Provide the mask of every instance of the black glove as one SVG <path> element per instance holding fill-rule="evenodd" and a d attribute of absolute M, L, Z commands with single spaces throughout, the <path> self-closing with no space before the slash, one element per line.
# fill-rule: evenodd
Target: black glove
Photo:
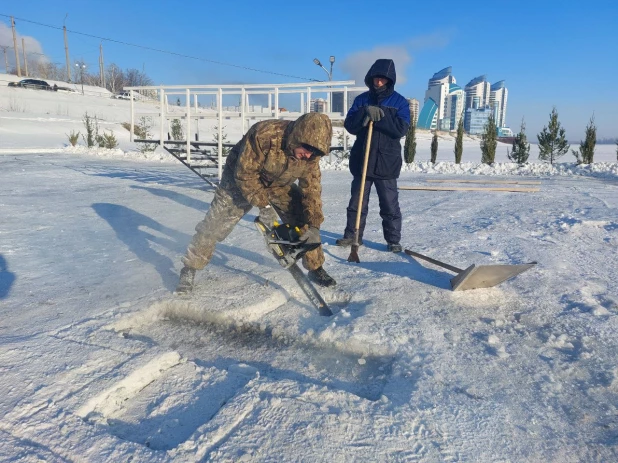
<path fill-rule="evenodd" d="M 369 121 L 378 122 L 384 117 L 384 111 L 380 107 L 376 106 L 370 106 L 365 106 L 365 117 L 363 122 L 363 126 L 368 126 Z"/>
<path fill-rule="evenodd" d="M 272 227 L 274 222 L 278 220 L 279 218 L 275 210 L 272 206 L 269 205 L 260 209 L 259 214 L 259 220 L 267 226 Z"/>
<path fill-rule="evenodd" d="M 320 232 L 318 228 L 314 227 L 311 227 L 301 235 L 299 240 L 305 244 L 320 244 L 321 242 Z"/>

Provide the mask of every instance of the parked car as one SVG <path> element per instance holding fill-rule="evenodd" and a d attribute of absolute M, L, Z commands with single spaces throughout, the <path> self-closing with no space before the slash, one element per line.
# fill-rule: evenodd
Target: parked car
<path fill-rule="evenodd" d="M 129 100 L 131 99 L 130 92 L 128 91 L 124 91 L 117 94 L 113 95 L 112 94 L 112 98 Z M 139 93 L 135 92 L 134 93 L 133 99 L 136 100 L 138 99 L 138 94 Z"/>
<path fill-rule="evenodd" d="M 8 86 L 15 87 L 28 88 L 46 90 L 54 90 L 46 81 L 35 79 L 24 79 L 17 82 L 9 82 Z"/>

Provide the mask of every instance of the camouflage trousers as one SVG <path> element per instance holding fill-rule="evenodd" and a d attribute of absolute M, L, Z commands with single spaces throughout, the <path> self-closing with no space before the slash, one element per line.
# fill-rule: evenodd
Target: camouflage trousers
<path fill-rule="evenodd" d="M 195 228 L 196 232 L 182 260 L 184 265 L 198 270 L 203 269 L 211 259 L 217 242 L 223 241 L 232 231 L 235 226 L 253 207 L 242 195 L 240 190 L 228 176 L 224 173 L 221 183 L 215 192 L 215 196 L 205 217 Z M 269 198 L 271 203 L 284 223 L 289 223 L 293 226 L 297 226 L 304 231 L 308 228 L 305 218 L 301 201 L 302 194 L 297 184 L 286 187 L 269 189 Z M 309 252 L 303 257 L 302 264 L 308 270 L 314 270 L 322 266 L 325 259 L 321 246 Z"/>

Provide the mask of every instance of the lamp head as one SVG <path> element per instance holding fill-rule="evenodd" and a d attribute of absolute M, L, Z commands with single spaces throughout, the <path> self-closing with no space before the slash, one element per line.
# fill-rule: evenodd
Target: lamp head
<path fill-rule="evenodd" d="M 331 64 L 335 62 L 335 56 L 330 56 L 330 59 L 329 60 Z"/>
<path fill-rule="evenodd" d="M 315 58 L 314 57 L 313 61 L 316 65 L 320 66 L 322 65 L 319 59 Z"/>

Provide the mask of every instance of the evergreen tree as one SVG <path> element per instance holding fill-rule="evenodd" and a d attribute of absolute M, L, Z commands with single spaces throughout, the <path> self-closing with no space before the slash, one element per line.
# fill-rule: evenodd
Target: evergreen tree
<path fill-rule="evenodd" d="M 464 124 L 464 119 L 463 115 L 459 120 L 457 128 L 457 132 L 454 151 L 455 155 L 455 163 L 457 164 L 461 163 L 462 156 L 463 152 L 463 146 Z"/>
<path fill-rule="evenodd" d="M 485 124 L 484 131 L 481 137 L 481 147 L 482 157 L 481 162 L 487 164 L 494 164 L 497 145 L 497 129 L 494 116 L 491 114 L 488 119 L 487 123 Z"/>
<path fill-rule="evenodd" d="M 616 150 L 617 160 L 618 162 L 618 139 L 616 143 L 617 147 Z"/>
<path fill-rule="evenodd" d="M 576 157 L 578 164 L 584 163 L 585 164 L 589 164 L 593 163 L 594 153 L 596 142 L 596 127 L 594 123 L 594 114 L 590 120 L 589 124 L 586 128 L 586 135 L 585 140 L 580 142 L 580 146 L 579 150 L 572 150 L 573 155 Z"/>
<path fill-rule="evenodd" d="M 566 139 L 565 132 L 558 120 L 558 114 L 556 108 L 554 107 L 550 115 L 550 121 L 548 126 L 543 127 L 542 132 L 537 135 L 539 150 L 539 160 L 548 161 L 552 164 L 559 157 L 565 154 L 569 150 L 570 146 Z"/>
<path fill-rule="evenodd" d="M 527 141 L 527 138 L 525 132 L 525 123 L 523 117 L 520 128 L 520 132 L 516 136 L 512 146 L 512 150 L 510 154 L 507 148 L 507 155 L 508 159 L 521 165 L 527 162 L 530 152 L 530 145 Z"/>
<path fill-rule="evenodd" d="M 184 133 L 182 125 L 180 120 L 178 119 L 173 119 L 171 123 L 171 136 L 173 140 L 184 140 Z"/>
<path fill-rule="evenodd" d="M 219 138 L 219 130 L 218 126 L 214 126 L 213 129 L 214 132 L 213 137 L 213 142 L 218 144 Z M 221 140 L 223 144 L 229 143 L 225 129 L 225 125 L 222 129 L 222 135 Z M 222 155 L 226 156 L 230 153 L 231 148 L 223 146 L 222 149 Z M 216 156 L 219 154 L 218 150 L 218 146 L 214 146 L 212 149 L 212 154 Z"/>
<path fill-rule="evenodd" d="M 431 144 L 431 162 L 434 163 L 436 162 L 438 149 L 438 137 L 437 130 L 434 132 Z"/>
<path fill-rule="evenodd" d="M 404 156 L 405 162 L 409 164 L 413 162 L 416 154 L 416 149 L 417 145 L 415 131 L 416 124 L 416 120 L 414 117 L 410 125 L 409 129 L 407 133 L 404 148 Z"/>

